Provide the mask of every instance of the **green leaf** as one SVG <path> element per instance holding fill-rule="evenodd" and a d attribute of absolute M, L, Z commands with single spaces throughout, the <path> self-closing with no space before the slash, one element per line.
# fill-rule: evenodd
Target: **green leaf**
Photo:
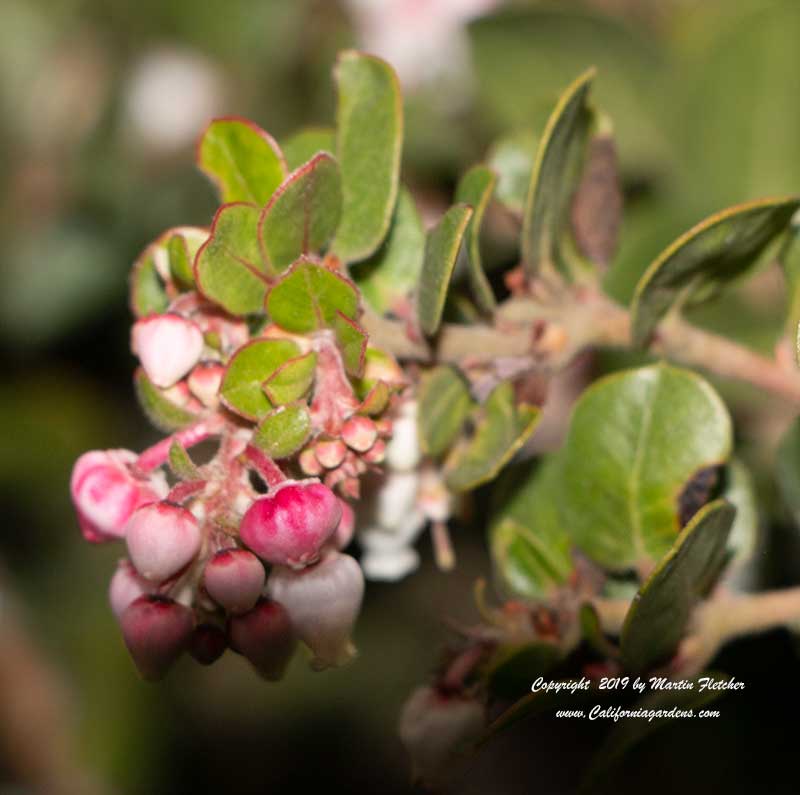
<path fill-rule="evenodd" d="M 334 317 L 333 326 L 339 348 L 342 354 L 345 369 L 349 375 L 358 378 L 363 374 L 365 364 L 368 339 L 367 332 L 352 319 L 337 311 Z"/>
<path fill-rule="evenodd" d="M 494 569 L 501 587 L 511 596 L 519 596 L 529 599 L 542 599 L 567 581 L 574 568 L 571 552 L 572 540 L 560 514 L 558 496 L 562 472 L 558 457 L 549 457 L 536 467 L 528 463 L 507 470 L 500 479 L 493 496 L 494 508 L 489 527 L 489 542 Z"/>
<path fill-rule="evenodd" d="M 382 245 L 371 257 L 351 267 L 351 273 L 366 301 L 375 311 L 382 314 L 392 309 L 410 293 L 418 282 L 425 251 L 425 234 L 422 222 L 412 197 L 408 190 L 401 188 L 398 197 L 390 230 Z"/>
<path fill-rule="evenodd" d="M 332 154 L 336 153 L 336 134 L 334 128 L 324 127 L 308 127 L 302 129 L 283 142 L 282 149 L 289 169 L 294 170 L 309 160 L 318 153 L 323 151 Z"/>
<path fill-rule="evenodd" d="M 272 404 L 277 406 L 293 402 L 306 395 L 314 381 L 317 360 L 316 353 L 310 351 L 305 354 L 288 360 L 277 368 L 263 384 L 263 388 L 267 397 Z"/>
<path fill-rule="evenodd" d="M 179 406 L 172 401 L 165 392 L 154 385 L 148 378 L 143 369 L 138 368 L 134 376 L 134 385 L 138 401 L 143 411 L 151 423 L 160 430 L 166 432 L 172 432 L 188 425 L 196 420 L 198 415 Z"/>
<path fill-rule="evenodd" d="M 729 282 L 746 271 L 772 241 L 786 229 L 794 212 L 800 207 L 800 197 L 761 200 L 734 206 L 707 218 L 673 242 L 649 267 L 637 284 L 631 307 L 632 344 L 645 347 L 659 322 L 674 307 L 698 302 L 717 292 Z"/>
<path fill-rule="evenodd" d="M 372 346 L 368 346 L 365 356 L 365 367 L 363 376 L 353 380 L 353 385 L 357 395 L 363 399 L 380 382 L 384 382 L 389 388 L 394 390 L 399 389 L 407 385 L 407 380 L 404 372 L 394 357 L 389 353 L 379 348 Z"/>
<path fill-rule="evenodd" d="M 581 636 L 591 649 L 602 658 L 611 659 L 617 659 L 619 655 L 619 650 L 605 635 L 600 617 L 595 607 L 589 602 L 585 602 L 580 608 L 578 617 L 581 629 Z"/>
<path fill-rule="evenodd" d="M 724 500 L 718 500 L 703 507 L 683 530 L 673 546 L 640 589 L 626 616 L 621 636 L 622 660 L 627 669 L 636 672 L 643 672 L 668 659 L 675 651 L 685 631 L 696 603 L 707 593 L 718 576 L 726 560 L 726 545 L 735 515 L 735 508 Z"/>
<path fill-rule="evenodd" d="M 191 289 L 194 284 L 191 264 L 199 249 L 209 236 L 209 230 L 201 228 L 184 226 L 169 229 L 148 246 L 134 264 L 131 274 L 131 307 L 136 317 L 165 312 L 170 302 L 166 289 L 166 282 L 172 279 L 180 289 Z"/>
<path fill-rule="evenodd" d="M 299 356 L 301 351 L 294 341 L 277 339 L 256 339 L 239 348 L 229 362 L 220 387 L 220 397 L 226 407 L 249 420 L 259 419 L 269 412 L 273 407 L 261 386 L 286 362 Z"/>
<path fill-rule="evenodd" d="M 577 545 L 592 559 L 611 570 L 622 570 L 658 560 L 669 550 L 680 530 L 679 501 L 684 487 L 699 471 L 726 463 L 732 444 L 731 422 L 726 408 L 712 387 L 695 373 L 663 365 L 656 365 L 622 372 L 601 379 L 584 392 L 575 407 L 565 446 L 562 500 L 564 519 Z"/>
<path fill-rule="evenodd" d="M 309 410 L 305 404 L 298 402 L 279 407 L 265 415 L 258 427 L 251 441 L 273 459 L 279 459 L 289 457 L 301 449 L 311 434 L 311 420 Z"/>
<path fill-rule="evenodd" d="M 520 131 L 520 132 L 504 137 L 495 142 L 488 156 L 488 165 L 497 176 L 497 181 L 495 193 L 497 200 L 515 215 L 521 218 L 523 214 L 533 167 L 538 147 L 538 139 L 532 131 Z"/>
<path fill-rule="evenodd" d="M 426 243 L 424 259 L 419 282 L 417 297 L 417 312 L 421 329 L 427 336 L 433 336 L 438 330 L 450 281 L 464 233 L 472 214 L 472 209 L 465 205 L 454 205 L 445 214 L 434 228 L 429 232 Z"/>
<path fill-rule="evenodd" d="M 338 312 L 349 318 L 356 318 L 359 310 L 359 301 L 357 289 L 348 279 L 324 266 L 302 258 L 291 267 L 271 289 L 267 297 L 266 307 L 269 315 L 276 324 L 289 331 L 304 333 L 332 326 Z"/>
<path fill-rule="evenodd" d="M 198 166 L 217 185 L 222 203 L 249 202 L 262 206 L 267 202 L 286 175 L 286 164 L 276 143 L 267 133 L 251 122 L 237 118 L 225 118 L 213 120 L 202 136 L 198 150 Z"/>
<path fill-rule="evenodd" d="M 464 174 L 457 187 L 455 197 L 456 202 L 465 204 L 473 207 L 473 213 L 465 232 L 465 243 L 460 252 L 460 257 L 467 260 L 467 271 L 472 292 L 476 302 L 482 311 L 489 313 L 494 311 L 496 302 L 492 289 L 483 270 L 480 251 L 480 230 L 485 210 L 491 199 L 496 184 L 496 175 L 484 165 L 476 165 Z"/>
<path fill-rule="evenodd" d="M 545 268 L 554 267 L 563 272 L 569 272 L 562 254 L 562 240 L 569 232 L 569 216 L 570 202 L 579 180 L 582 161 L 592 119 L 592 114 L 587 104 L 587 98 L 596 70 L 591 68 L 571 84 L 561 97 L 546 125 L 536 157 L 526 200 L 521 241 L 523 261 L 528 272 L 534 274 Z"/>
<path fill-rule="evenodd" d="M 262 311 L 271 272 L 264 262 L 258 246 L 257 229 L 260 210 L 253 204 L 236 203 L 224 205 L 219 209 L 213 221 L 209 240 L 199 249 L 194 266 L 195 280 L 200 291 L 205 297 L 221 306 L 231 314 L 242 315 Z"/>
<path fill-rule="evenodd" d="M 262 213 L 258 230 L 264 256 L 276 272 L 281 272 L 302 255 L 319 252 L 331 238 L 339 223 L 342 205 L 341 180 L 337 163 L 329 154 L 322 152 L 292 172 L 276 191 Z"/>
<path fill-rule="evenodd" d="M 387 233 L 394 209 L 398 190 L 403 131 L 402 100 L 397 76 L 388 64 L 376 57 L 350 50 L 340 53 L 335 70 L 335 78 L 338 90 L 337 120 L 337 151 L 342 173 L 343 206 L 341 223 L 331 249 L 344 263 L 363 260 L 377 250 Z"/>
<path fill-rule="evenodd" d="M 200 478 L 199 470 L 192 460 L 188 452 L 176 438 L 170 446 L 169 455 L 169 466 L 174 475 L 181 480 L 196 480 Z"/>
<path fill-rule="evenodd" d="M 444 467 L 445 482 L 450 489 L 457 492 L 470 490 L 493 479 L 527 440 L 533 432 L 541 415 L 537 408 L 524 404 L 516 405 L 512 384 L 505 382 L 496 387 L 485 402 L 473 412 L 472 421 L 475 433 L 463 437 L 453 448 L 446 459 Z"/>
<path fill-rule="evenodd" d="M 454 366 L 442 365 L 429 370 L 422 376 L 418 391 L 419 409 L 418 430 L 420 445 L 426 455 L 437 457 L 443 454 L 450 446 L 459 434 L 465 421 L 475 405 L 470 394 L 469 386 L 462 374 Z"/>
<path fill-rule="evenodd" d="M 370 416 L 376 416 L 382 414 L 388 405 L 391 394 L 391 389 L 384 381 L 377 381 L 371 388 L 364 397 L 361 405 L 358 410 L 358 413 Z"/>

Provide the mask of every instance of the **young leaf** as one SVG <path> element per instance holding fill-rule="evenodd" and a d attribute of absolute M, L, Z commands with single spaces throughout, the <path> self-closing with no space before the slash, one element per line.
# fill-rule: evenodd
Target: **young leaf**
<path fill-rule="evenodd" d="M 468 416 L 475 406 L 470 394 L 469 385 L 461 374 L 453 366 L 444 365 L 433 368 L 424 374 L 419 385 L 419 411 L 418 430 L 420 445 L 425 454 L 434 457 L 442 455 L 456 438 Z"/>
<path fill-rule="evenodd" d="M 466 260 L 470 286 L 476 302 L 483 312 L 490 313 L 494 311 L 496 302 L 492 289 L 483 270 L 480 251 L 480 230 L 485 210 L 492 196 L 496 181 L 496 175 L 486 166 L 478 165 L 470 169 L 461 179 L 456 189 L 455 200 L 473 207 L 473 213 L 465 233 L 465 242 L 461 249 L 459 257 Z"/>
<path fill-rule="evenodd" d="M 552 456 L 535 467 L 528 463 L 507 470 L 498 483 L 493 496 L 494 508 L 489 527 L 490 548 L 494 569 L 501 586 L 509 595 L 529 599 L 541 599 L 566 582 L 574 568 L 571 552 L 572 540 L 567 527 L 563 523 L 557 500 L 561 475 L 560 460 Z"/>
<path fill-rule="evenodd" d="M 221 306 L 231 314 L 242 315 L 262 311 L 271 272 L 263 261 L 257 240 L 259 209 L 253 204 L 236 203 L 224 205 L 219 209 L 213 221 L 209 239 L 198 251 L 194 264 L 194 277 L 199 290 L 205 297 Z"/>
<path fill-rule="evenodd" d="M 372 256 L 350 268 L 352 276 L 368 304 L 377 312 L 382 314 L 392 309 L 403 299 L 409 295 L 418 281 L 425 250 L 425 232 L 413 198 L 407 189 L 401 187 L 397 200 L 390 230 L 382 245 Z"/>
<path fill-rule="evenodd" d="M 488 156 L 488 165 L 497 176 L 497 181 L 495 193 L 497 200 L 516 216 L 522 218 L 538 146 L 538 139 L 532 131 L 522 131 L 502 138 L 495 142 Z"/>
<path fill-rule="evenodd" d="M 296 358 L 290 359 L 276 369 L 264 383 L 263 388 L 270 402 L 277 406 L 296 401 L 307 393 L 313 383 L 316 369 L 316 353 L 311 351 Z"/>
<path fill-rule="evenodd" d="M 245 418 L 251 420 L 259 419 L 273 408 L 261 385 L 289 360 L 298 357 L 300 353 L 299 347 L 291 340 L 271 339 L 258 339 L 248 343 L 237 351 L 228 364 L 220 389 L 221 400 L 227 408 Z"/>
<path fill-rule="evenodd" d="M 368 338 L 367 332 L 353 320 L 337 310 L 333 322 L 333 326 L 337 341 L 347 373 L 357 378 L 361 377 L 364 369 Z"/>
<path fill-rule="evenodd" d="M 169 466 L 175 476 L 182 480 L 198 480 L 200 476 L 199 470 L 192 460 L 189 453 L 177 439 L 173 441 L 169 451 Z"/>
<path fill-rule="evenodd" d="M 726 559 L 726 546 L 736 509 L 725 500 L 718 500 L 703 507 L 683 530 L 672 547 L 640 589 L 627 614 L 621 636 L 621 651 L 623 663 L 627 669 L 636 672 L 643 672 L 668 659 L 675 651 L 685 631 L 694 606 L 708 591 L 718 576 Z"/>
<path fill-rule="evenodd" d="M 336 150 L 336 134 L 334 128 L 324 127 L 308 127 L 302 129 L 283 142 L 282 148 L 287 165 L 290 170 L 294 170 L 311 159 L 315 155 L 320 152 L 335 154 Z"/>
<path fill-rule="evenodd" d="M 197 156 L 199 168 L 217 185 L 222 203 L 248 202 L 263 206 L 286 176 L 286 164 L 276 143 L 267 133 L 251 122 L 237 118 L 221 118 L 211 122 L 200 140 Z"/>
<path fill-rule="evenodd" d="M 675 305 L 694 302 L 718 291 L 733 279 L 746 271 L 772 241 L 786 229 L 794 212 L 800 207 L 800 197 L 761 200 L 735 206 L 707 218 L 673 242 L 649 267 L 637 284 L 631 307 L 631 330 L 633 345 L 645 347 L 659 322 Z"/>
<path fill-rule="evenodd" d="M 731 420 L 723 403 L 712 387 L 695 373 L 663 365 L 655 365 L 606 376 L 585 391 L 575 407 L 566 442 L 562 484 L 564 519 L 577 545 L 592 559 L 611 570 L 622 570 L 658 560 L 669 550 L 680 530 L 679 499 L 686 484 L 699 471 L 726 463 L 732 444 Z"/>
<path fill-rule="evenodd" d="M 472 208 L 457 204 L 449 209 L 434 228 L 429 232 L 426 243 L 424 259 L 417 291 L 417 313 L 421 329 L 427 336 L 433 336 L 438 330 L 450 281 L 464 233 L 472 215 Z"/>
<path fill-rule="evenodd" d="M 165 395 L 164 391 L 155 386 L 149 379 L 142 368 L 138 368 L 134 375 L 134 383 L 137 399 L 144 413 L 153 425 L 164 432 L 172 432 L 188 425 L 198 419 L 196 414 L 175 404 Z"/>
<path fill-rule="evenodd" d="M 568 271 L 561 252 L 562 241 L 568 231 L 570 203 L 579 180 L 582 161 L 592 119 L 592 114 L 587 104 L 588 93 L 595 75 L 595 69 L 590 69 L 573 82 L 565 91 L 548 120 L 537 153 L 525 206 L 521 245 L 524 264 L 529 274 L 534 274 L 545 267 L 554 267 L 564 272 Z"/>
<path fill-rule="evenodd" d="M 379 247 L 387 232 L 393 213 L 398 190 L 403 131 L 402 99 L 396 75 L 389 65 L 376 57 L 350 50 L 340 54 L 335 70 L 335 78 L 338 90 L 337 121 L 337 153 L 342 172 L 343 207 L 341 223 L 331 249 L 344 262 L 359 261 L 371 255 Z"/>
<path fill-rule="evenodd" d="M 191 271 L 191 263 L 202 244 L 208 239 L 209 229 L 184 226 L 170 229 L 165 232 L 146 248 L 134 264 L 131 274 L 130 289 L 130 304 L 133 312 L 138 318 L 153 313 L 162 313 L 167 309 L 170 300 L 166 290 L 167 281 L 172 280 L 181 289 L 190 289 L 193 285 L 193 277 Z M 185 268 L 188 260 L 189 269 Z"/>
<path fill-rule="evenodd" d="M 331 326 L 338 312 L 349 318 L 356 318 L 359 310 L 358 292 L 352 283 L 342 275 L 310 260 L 301 259 L 292 266 L 271 289 L 267 297 L 266 307 L 271 320 L 286 330 L 299 333 L 304 333 Z"/>
<path fill-rule="evenodd" d="M 311 432 L 311 422 L 309 410 L 304 403 L 290 403 L 266 414 L 259 425 L 252 439 L 252 443 L 272 458 L 277 459 L 285 458 L 292 455 L 302 448 L 309 437 Z"/>
<path fill-rule="evenodd" d="M 447 456 L 444 467 L 445 482 L 450 489 L 457 492 L 470 490 L 493 479 L 527 440 L 533 432 L 541 415 L 537 408 L 524 404 L 516 405 L 512 384 L 505 382 L 495 388 L 484 403 L 473 412 L 474 434 L 461 439 Z"/>
<path fill-rule="evenodd" d="M 320 251 L 330 239 L 338 225 L 342 206 L 341 182 L 337 163 L 329 154 L 321 152 L 291 173 L 276 191 L 263 211 L 259 222 L 258 233 L 265 259 L 276 272 L 281 272 L 302 255 Z"/>

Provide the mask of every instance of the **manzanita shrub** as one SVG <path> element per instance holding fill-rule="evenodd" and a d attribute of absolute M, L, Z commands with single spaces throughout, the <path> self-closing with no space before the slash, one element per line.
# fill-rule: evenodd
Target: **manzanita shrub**
<path fill-rule="evenodd" d="M 549 702 L 537 693 L 525 695 L 535 678 L 587 677 L 595 697 L 602 677 L 657 673 L 683 679 L 699 676 L 728 638 L 800 619 L 799 593 L 742 594 L 743 572 L 754 549 L 757 511 L 748 473 L 735 454 L 731 416 L 714 387 L 690 367 L 749 382 L 788 400 L 800 400 L 800 377 L 784 340 L 774 361 L 689 324 L 681 311 L 714 297 L 773 251 L 784 265 L 791 295 L 799 295 L 800 258 L 792 224 L 800 197 L 766 199 L 726 209 L 681 235 L 645 272 L 627 309 L 603 294 L 602 277 L 613 261 L 622 205 L 611 122 L 590 100 L 593 70 L 578 78 L 559 99 L 534 151 L 520 136 L 503 140 L 458 182 L 452 206 L 426 232 L 412 194 L 399 180 L 404 119 L 397 80 L 389 64 L 349 50 L 336 63 L 337 127 L 305 129 L 280 145 L 250 121 L 230 117 L 212 121 L 197 144 L 198 167 L 214 182 L 222 203 L 209 227 L 171 228 L 144 250 L 131 272 L 132 349 L 139 361 L 134 384 L 144 412 L 167 436 L 143 453 L 116 450 L 88 452 L 76 462 L 70 486 L 84 538 L 93 543 L 119 541 L 128 548 L 111 580 L 109 601 L 141 676 L 159 680 L 184 652 L 209 665 L 229 649 L 242 655 L 268 680 L 280 679 L 300 643 L 317 670 L 347 662 L 355 653 L 351 635 L 363 599 L 364 577 L 397 580 L 418 566 L 414 540 L 429 526 L 441 568 L 455 564 L 446 523 L 473 491 L 492 482 L 488 536 L 496 598 L 475 586 L 483 624 L 463 630 L 446 652 L 434 681 L 412 694 L 401 716 L 401 731 L 420 777 L 435 782 L 457 752 Z M 659 360 L 597 379 L 576 399 L 564 440 L 553 452 L 533 456 L 529 442 L 541 423 L 547 385 L 585 349 L 608 346 L 652 352 Z M 519 225 L 519 255 L 511 270 L 486 274 L 481 259 L 481 223 L 491 202 Z M 781 448 L 786 497 L 799 510 L 800 431 L 794 427 Z M 792 300 L 786 329 L 795 338 L 800 314 Z M 191 449 L 203 442 L 214 454 L 202 463 Z M 361 561 L 346 552 L 357 529 Z"/>

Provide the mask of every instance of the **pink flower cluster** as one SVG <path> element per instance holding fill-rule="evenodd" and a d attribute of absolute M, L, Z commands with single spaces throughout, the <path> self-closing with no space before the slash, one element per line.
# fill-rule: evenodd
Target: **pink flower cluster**
<path fill-rule="evenodd" d="M 164 443 L 139 456 L 124 450 L 86 452 L 75 464 L 70 489 L 84 537 L 91 542 L 124 540 L 129 555 L 119 563 L 110 585 L 109 600 L 135 664 L 145 679 L 160 679 L 185 651 L 205 665 L 214 662 L 229 648 L 245 656 L 262 676 L 271 680 L 280 679 L 300 640 L 312 651 L 314 668 L 343 664 L 354 654 L 350 636 L 363 596 L 363 577 L 356 561 L 340 551 L 353 537 L 353 510 L 316 478 L 295 481 L 273 477 L 268 492 L 260 495 L 251 486 L 250 473 L 265 462 L 234 435 L 222 441 L 216 460 L 198 470 L 198 480 L 179 482 L 170 489 L 158 465 L 164 463 Z M 182 438 L 198 441 L 208 434 L 195 429 L 194 433 L 184 432 Z"/>

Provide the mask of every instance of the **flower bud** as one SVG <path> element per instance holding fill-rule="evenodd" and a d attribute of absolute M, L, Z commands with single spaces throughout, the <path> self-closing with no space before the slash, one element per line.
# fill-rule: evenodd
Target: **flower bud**
<path fill-rule="evenodd" d="M 354 415 L 347 420 L 342 427 L 341 434 L 342 439 L 348 447 L 359 452 L 365 452 L 371 448 L 377 439 L 377 430 L 374 422 L 369 418 L 364 416 Z"/>
<path fill-rule="evenodd" d="M 317 482 L 308 483 L 287 481 L 272 492 L 254 501 L 244 516 L 240 525 L 240 536 L 243 542 L 261 558 L 269 563 L 293 567 L 301 567 L 317 560 L 321 547 L 335 531 L 341 517 L 341 507 L 337 498 L 329 488 Z"/>
<path fill-rule="evenodd" d="M 412 757 L 415 778 L 435 786 L 443 785 L 452 769 L 452 764 L 460 747 L 477 738 L 485 724 L 484 709 L 477 701 L 458 695 L 443 694 L 431 686 L 416 689 L 403 708 L 400 720 L 399 732 L 401 740 Z"/>
<path fill-rule="evenodd" d="M 139 597 L 153 592 L 157 586 L 153 583 L 148 581 L 140 575 L 127 558 L 119 561 L 117 568 L 110 582 L 109 589 L 109 601 L 113 612 L 118 621 L 126 608 Z"/>
<path fill-rule="evenodd" d="M 213 600 L 231 613 L 245 613 L 254 606 L 264 587 L 266 577 L 263 565 L 257 557 L 247 550 L 234 548 L 220 550 L 206 564 L 204 575 L 204 587 Z"/>
<path fill-rule="evenodd" d="M 230 646 L 247 658 L 264 678 L 270 681 L 277 681 L 282 678 L 296 648 L 296 639 L 289 615 L 283 605 L 267 599 L 261 599 L 252 610 L 242 615 L 231 617 L 229 625 Z"/>
<path fill-rule="evenodd" d="M 166 483 L 154 478 L 147 482 L 138 480 L 132 475 L 129 467 L 136 461 L 136 455 L 128 450 L 91 451 L 81 456 L 74 465 L 71 477 L 71 494 L 84 537 L 90 542 L 99 542 L 124 537 L 126 525 L 133 512 L 142 505 L 156 500 L 166 492 Z"/>
<path fill-rule="evenodd" d="M 189 372 L 199 359 L 203 349 L 203 335 L 199 327 L 193 322 L 178 315 L 171 314 L 149 315 L 137 321 L 133 326 L 131 340 L 132 351 L 138 356 L 149 379 L 156 387 L 166 388 L 173 385 Z"/>
<path fill-rule="evenodd" d="M 210 665 L 220 658 L 227 648 L 227 638 L 225 632 L 219 627 L 213 624 L 201 624 L 196 627 L 192 633 L 189 645 L 189 652 L 196 661 L 203 665 Z"/>
<path fill-rule="evenodd" d="M 363 460 L 373 464 L 378 464 L 383 462 L 386 456 L 387 445 L 383 439 L 378 439 L 372 446 L 370 449 L 363 454 Z"/>
<path fill-rule="evenodd" d="M 347 451 L 345 444 L 340 440 L 324 440 L 316 443 L 314 448 L 316 457 L 319 463 L 326 469 L 331 469 L 339 466 L 344 459 Z"/>
<path fill-rule="evenodd" d="M 284 605 L 298 636 L 314 653 L 313 667 L 317 670 L 343 664 L 355 656 L 355 649 L 351 642 L 350 635 L 360 609 L 364 588 L 364 580 L 360 567 L 353 557 L 329 549 L 319 563 L 300 571 L 277 567 L 272 570 L 266 587 L 270 597 Z"/>
<path fill-rule="evenodd" d="M 193 630 L 194 620 L 191 610 L 166 597 L 150 595 L 146 595 L 138 598 L 126 608 L 121 617 L 121 626 L 124 640 L 137 668 L 144 679 L 154 681 L 162 678 L 187 647 Z"/>
<path fill-rule="evenodd" d="M 187 380 L 189 390 L 205 407 L 215 408 L 220 404 L 218 395 L 225 369 L 221 364 L 213 362 L 197 364 L 190 373 Z"/>
<path fill-rule="evenodd" d="M 314 476 L 320 475 L 324 471 L 322 466 L 317 459 L 313 448 L 305 448 L 300 454 L 298 458 L 298 463 L 303 473 L 307 475 Z"/>
<path fill-rule="evenodd" d="M 181 570 L 197 555 L 201 542 L 201 532 L 197 521 L 190 511 L 173 504 L 161 502 L 143 506 L 134 513 L 128 526 L 126 538 L 130 557 L 137 571 L 148 580 L 162 582 Z"/>

